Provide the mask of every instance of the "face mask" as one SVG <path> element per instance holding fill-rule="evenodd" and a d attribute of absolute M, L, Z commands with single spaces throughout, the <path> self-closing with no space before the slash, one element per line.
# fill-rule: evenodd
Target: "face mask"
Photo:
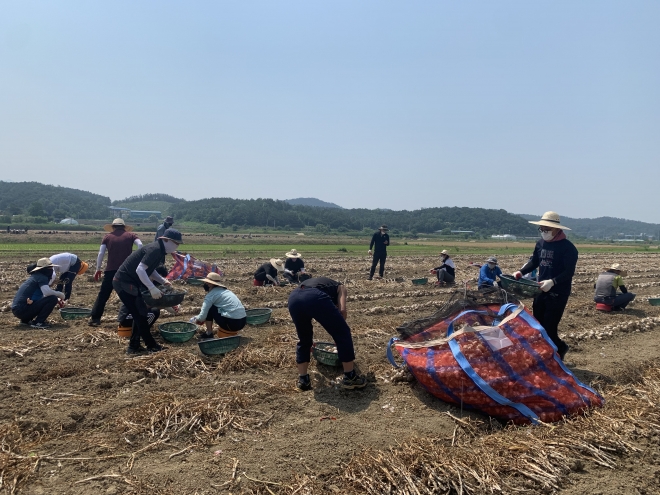
<path fill-rule="evenodd" d="M 554 236 L 551 230 L 547 232 L 541 232 L 541 236 L 544 241 L 549 241 L 553 239 L 554 237 Z"/>
<path fill-rule="evenodd" d="M 170 254 L 174 252 L 178 249 L 178 245 L 175 243 L 169 240 L 163 240 L 164 247 L 167 254 Z"/>
<path fill-rule="evenodd" d="M 489 263 L 488 266 L 491 270 L 495 268 L 496 265 L 491 263 Z"/>
<path fill-rule="evenodd" d="M 207 292 L 209 292 L 210 288 L 210 286 L 209 285 L 205 283 L 203 286 L 203 289 Z"/>

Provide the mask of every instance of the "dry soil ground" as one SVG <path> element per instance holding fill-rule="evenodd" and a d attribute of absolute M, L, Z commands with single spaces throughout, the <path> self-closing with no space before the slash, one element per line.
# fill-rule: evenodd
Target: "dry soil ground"
<path fill-rule="evenodd" d="M 516 463 L 527 454 L 516 454 L 522 438 L 547 442 L 541 449 L 560 449 L 561 441 L 548 446 L 549 438 L 578 437 L 600 421 L 596 414 L 550 429 L 526 427 L 506 429 L 436 400 L 414 382 L 391 380 L 396 374 L 385 358 L 386 343 L 402 322 L 431 314 L 451 290 L 411 285 L 409 279 L 435 265 L 437 257 L 390 257 L 385 280 L 367 282 L 368 259 L 329 257 L 306 259 L 313 272 L 343 281 L 349 288 L 348 321 L 353 331 L 359 368 L 371 381 L 364 391 L 343 391 L 336 386 L 339 370 L 312 363 L 313 392 L 299 392 L 295 387 L 295 331 L 285 306 L 290 287 L 253 288 L 250 279 L 257 262 L 250 258 L 222 262 L 227 284 L 248 307 L 272 307 L 271 323 L 244 330 L 241 348 L 223 358 L 211 359 L 200 355 L 195 339 L 150 356 L 129 358 L 124 353 L 126 341 L 116 337 L 117 298 L 113 295 L 100 328 L 89 328 L 84 321 L 64 322 L 55 314 L 53 331 L 39 331 L 22 328 L 6 308 L 24 275 L 28 258 L 0 262 L 0 377 L 0 489 L 7 493 L 54 494 L 187 493 L 380 493 L 388 483 L 394 492 L 413 493 L 425 483 L 399 468 L 382 469 L 379 454 L 393 456 L 409 467 L 416 462 L 404 456 L 407 445 L 424 445 L 425 464 L 453 461 L 453 448 L 499 464 L 491 484 L 483 472 L 469 481 L 447 470 L 447 484 L 436 493 L 460 491 L 485 494 L 498 488 L 504 493 L 660 493 L 660 427 L 652 415 L 658 406 L 649 392 L 658 382 L 640 379 L 640 372 L 660 362 L 660 331 L 651 318 L 660 316 L 660 308 L 651 307 L 645 299 L 660 292 L 659 254 L 617 255 L 617 260 L 629 269 L 628 285 L 639 298 L 625 313 L 600 314 L 591 301 L 594 277 L 613 257 L 599 254 L 581 256 L 570 303 L 560 329 L 572 347 L 565 361 L 580 379 L 601 389 L 608 403 L 598 414 L 619 415 L 613 433 L 622 443 L 602 449 L 605 459 L 587 449 L 549 456 L 546 475 L 526 475 L 506 466 L 514 451 Z M 72 303 L 91 308 L 99 286 L 86 274 L 75 281 Z M 186 319 L 201 305 L 203 289 L 190 286 L 185 306 Z M 467 264 L 477 258 L 456 256 L 459 280 L 474 279 L 478 272 Z M 526 256 L 500 257 L 505 273 L 523 265 Z M 624 412 L 611 410 L 621 395 L 629 398 Z M 317 329 L 317 339 L 328 340 L 324 330 Z M 183 319 L 165 315 L 160 322 Z"/>

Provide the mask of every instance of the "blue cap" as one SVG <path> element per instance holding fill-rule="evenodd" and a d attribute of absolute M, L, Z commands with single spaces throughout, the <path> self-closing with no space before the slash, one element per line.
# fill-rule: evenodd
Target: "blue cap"
<path fill-rule="evenodd" d="M 178 230 L 174 229 L 166 229 L 162 236 L 158 238 L 161 239 L 168 239 L 176 242 L 182 244 L 184 243 L 182 239 L 182 235 Z"/>

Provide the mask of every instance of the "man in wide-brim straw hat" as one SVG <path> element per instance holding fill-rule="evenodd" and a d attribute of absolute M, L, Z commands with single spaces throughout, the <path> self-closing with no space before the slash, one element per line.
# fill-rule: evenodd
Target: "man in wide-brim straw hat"
<path fill-rule="evenodd" d="M 541 238 L 536 244 L 532 257 L 514 276 L 518 279 L 537 268 L 539 269 L 538 281 L 542 292 L 534 298 L 533 311 L 534 316 L 544 328 L 556 347 L 562 361 L 569 347 L 558 335 L 558 327 L 570 295 L 572 282 L 578 258 L 578 250 L 566 237 L 564 230 L 571 230 L 562 225 L 558 213 L 548 210 L 539 221 L 530 221 L 531 224 L 538 225 Z"/>
<path fill-rule="evenodd" d="M 141 241 L 136 234 L 132 232 L 133 228 L 131 226 L 127 226 L 122 218 L 115 218 L 111 224 L 106 224 L 103 229 L 110 233 L 105 235 L 101 243 L 97 259 L 94 280 L 97 281 L 103 276 L 102 284 L 95 302 L 93 306 L 89 324 L 91 326 L 97 326 L 101 324 L 101 318 L 104 312 L 106 304 L 113 291 L 113 286 L 112 281 L 117 270 L 125 260 L 131 253 L 134 245 L 139 249 L 142 245 Z M 108 260 L 104 271 L 102 271 L 102 265 L 106 252 L 108 253 Z"/>
<path fill-rule="evenodd" d="M 627 272 L 622 268 L 620 264 L 616 263 L 610 266 L 607 270 L 599 275 L 595 284 L 595 289 L 594 302 L 611 306 L 613 311 L 622 311 L 629 303 L 635 299 L 636 295 L 628 291 L 624 284 L 623 277 L 627 276 Z M 618 289 L 621 293 L 616 293 Z"/>
<path fill-rule="evenodd" d="M 370 274 L 368 280 L 372 280 L 375 272 L 376 267 L 380 262 L 379 273 L 381 279 L 384 275 L 384 271 L 387 254 L 387 247 L 390 243 L 389 235 L 387 233 L 389 230 L 386 224 L 382 224 L 378 231 L 373 234 L 368 252 L 369 255 L 373 255 L 372 265 L 370 270 Z"/>
<path fill-rule="evenodd" d="M 258 268 L 254 275 L 253 286 L 263 286 L 267 284 L 279 285 L 280 283 L 278 279 L 278 273 L 284 272 L 284 262 L 280 259 L 272 258 L 270 261 L 263 264 Z"/>
<path fill-rule="evenodd" d="M 238 297 L 222 283 L 221 275 L 211 271 L 204 279 L 204 290 L 207 292 L 199 314 L 195 317 L 191 318 L 190 322 L 200 325 L 205 324 L 206 328 L 206 332 L 201 335 L 200 338 L 213 338 L 213 322 L 217 323 L 220 327 L 217 337 L 221 338 L 228 337 L 235 335 L 246 326 L 246 312 L 244 307 Z"/>
<path fill-rule="evenodd" d="M 286 258 L 284 266 L 284 277 L 291 283 L 297 283 L 308 276 L 303 276 L 305 273 L 305 265 L 301 254 L 296 249 L 292 249 L 285 254 Z"/>

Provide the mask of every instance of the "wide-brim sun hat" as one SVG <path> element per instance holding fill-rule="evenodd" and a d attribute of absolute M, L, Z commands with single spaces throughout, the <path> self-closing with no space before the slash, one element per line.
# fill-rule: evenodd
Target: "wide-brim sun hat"
<path fill-rule="evenodd" d="M 182 239 L 182 235 L 178 230 L 174 229 L 166 229 L 162 236 L 158 238 L 161 239 L 167 239 L 175 242 L 181 244 L 185 243 Z"/>
<path fill-rule="evenodd" d="M 572 230 L 567 227 L 560 224 L 560 217 L 558 213 L 551 211 L 547 211 L 549 212 L 544 213 L 540 221 L 529 221 L 530 224 L 565 230 Z"/>
<path fill-rule="evenodd" d="M 298 250 L 294 249 L 292 249 L 284 255 L 288 258 L 300 258 L 301 256 L 301 254 L 296 251 Z"/>
<path fill-rule="evenodd" d="M 493 263 L 497 265 L 498 263 L 498 262 L 497 258 L 493 257 L 489 257 L 486 261 L 486 263 Z"/>
<path fill-rule="evenodd" d="M 441 251 L 440 255 L 444 255 L 448 256 L 451 254 L 446 250 L 442 250 L 444 251 Z"/>
<path fill-rule="evenodd" d="M 42 269 L 54 266 L 52 262 L 51 262 L 49 258 L 42 258 L 37 261 L 36 266 L 35 268 L 30 271 L 30 273 L 33 273 Z"/>
<path fill-rule="evenodd" d="M 123 219 L 119 218 L 117 218 L 110 224 L 105 224 L 103 228 L 104 230 L 108 232 L 112 232 L 115 228 L 120 227 L 124 227 L 124 231 L 131 232 L 134 228 L 126 225 Z"/>
<path fill-rule="evenodd" d="M 218 273 L 212 272 L 211 272 L 206 275 L 207 276 L 201 280 L 203 281 L 212 284 L 218 287 L 224 288 L 228 288 L 226 286 L 222 284 L 221 277 Z"/>
<path fill-rule="evenodd" d="M 270 259 L 270 264 L 277 269 L 278 272 L 283 272 L 284 270 L 284 264 L 282 260 L 280 259 L 272 258 L 274 259 Z"/>
<path fill-rule="evenodd" d="M 382 224 L 380 228 L 379 226 L 379 230 L 384 231 L 389 231 L 389 229 L 387 225 L 383 224 L 383 226 Z"/>
<path fill-rule="evenodd" d="M 625 276 L 627 275 L 627 271 L 623 269 L 623 267 L 618 263 L 613 263 L 608 269 L 608 270 L 612 270 L 619 271 L 621 276 Z"/>

